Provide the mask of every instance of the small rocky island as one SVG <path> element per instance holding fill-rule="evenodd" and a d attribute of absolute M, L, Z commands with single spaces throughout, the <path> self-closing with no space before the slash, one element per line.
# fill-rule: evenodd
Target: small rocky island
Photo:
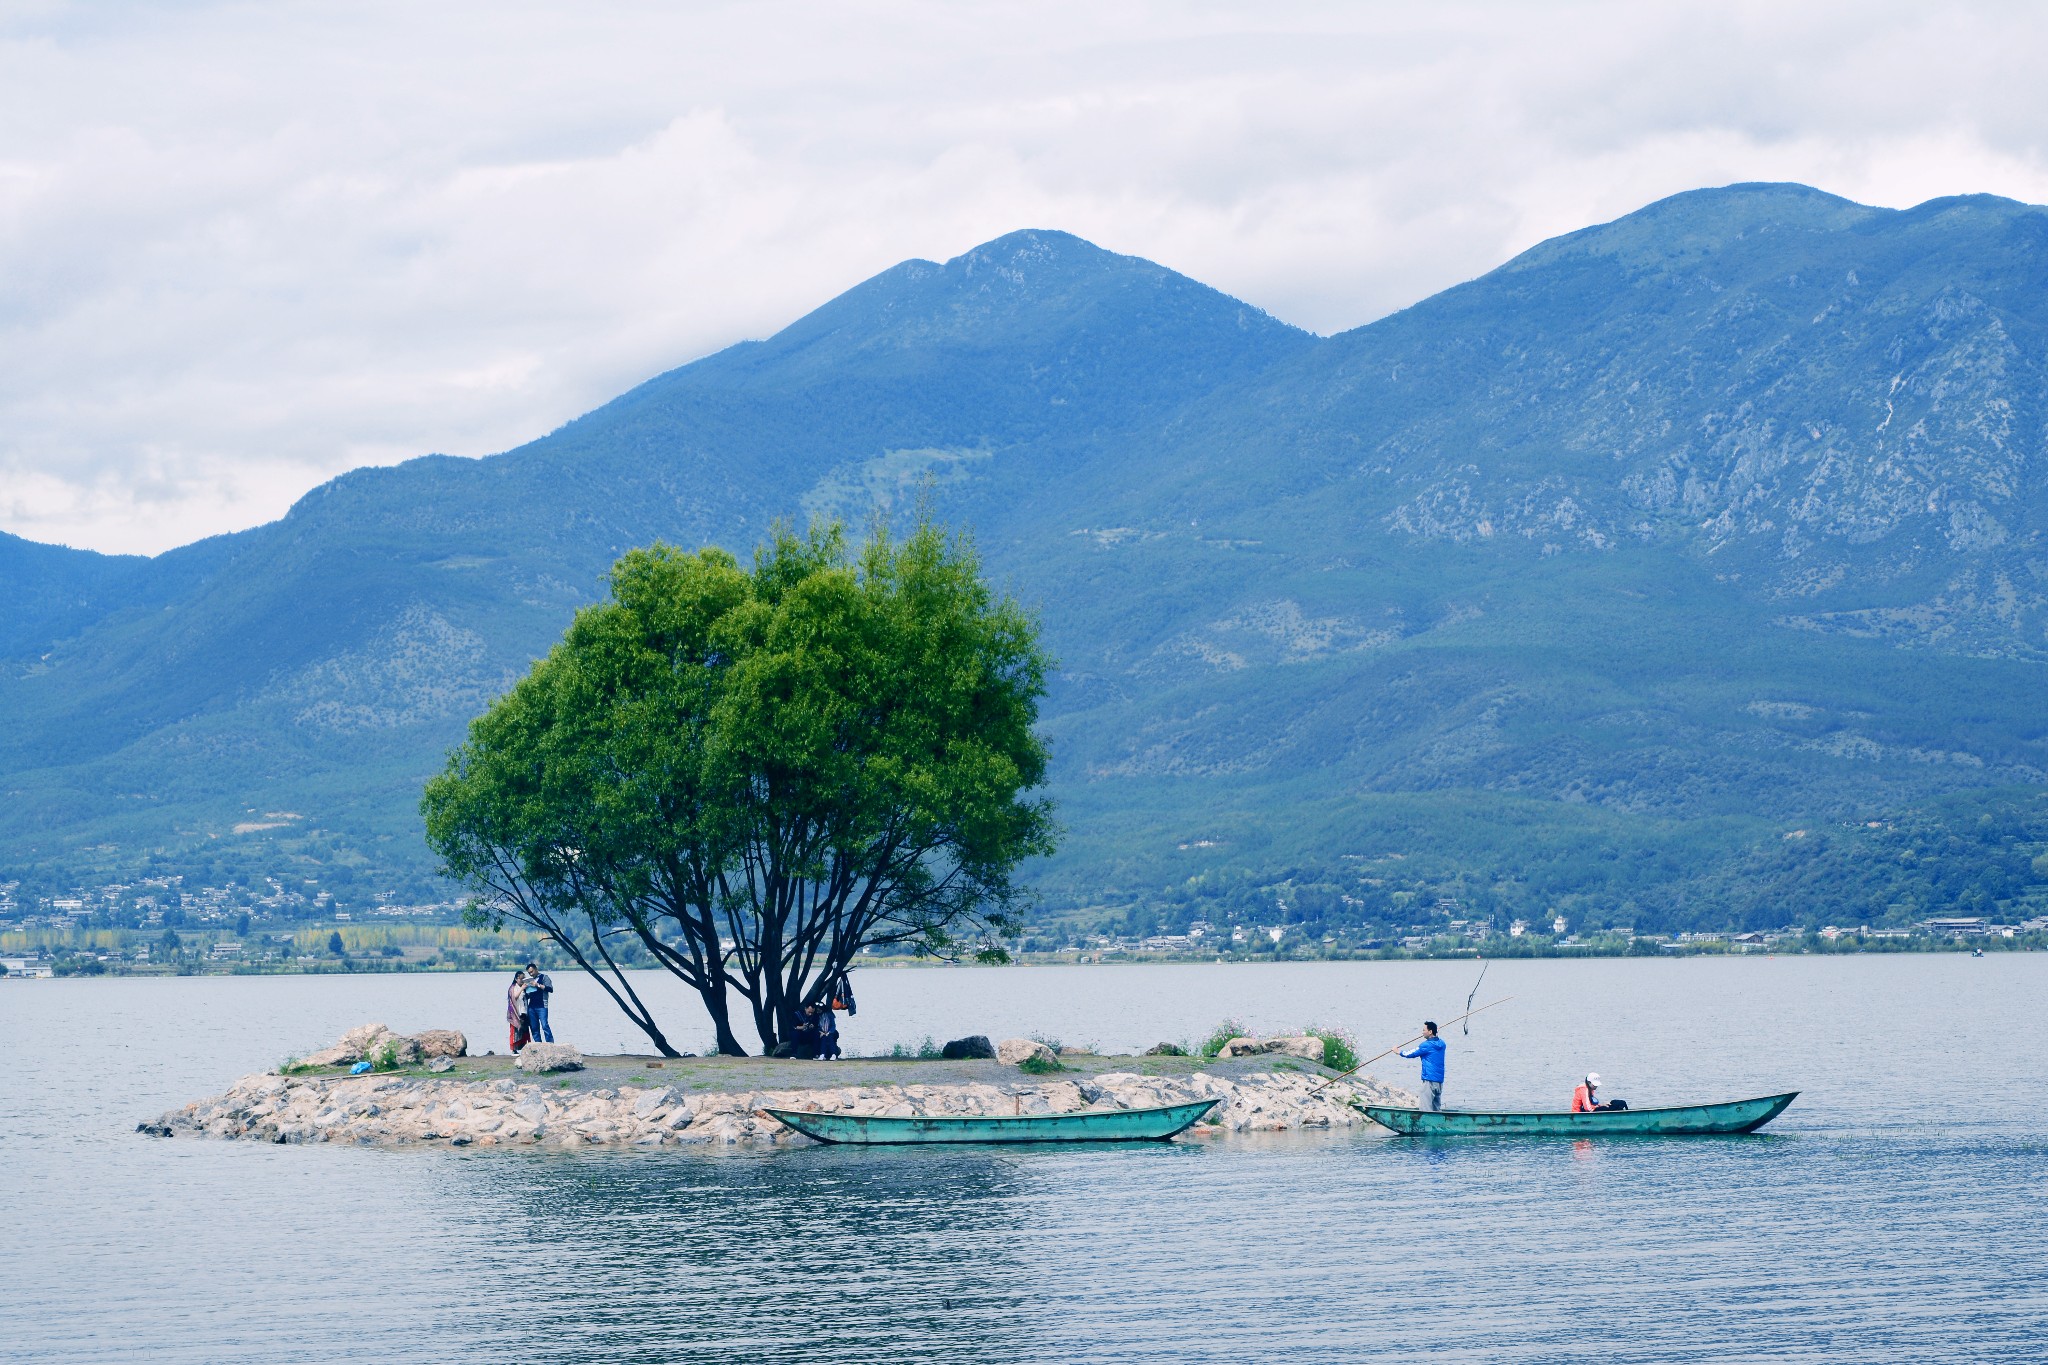
<path fill-rule="evenodd" d="M 144 1133 L 288 1143 L 567 1147 L 810 1142 L 756 1111 L 764 1107 L 903 1116 L 1037 1114 L 1149 1107 L 1215 1097 L 1224 1101 L 1190 1137 L 1369 1125 L 1358 1102 L 1413 1105 L 1412 1096 L 1360 1075 L 1313 1090 L 1334 1073 L 1320 1064 L 1323 1042 L 1314 1037 L 1236 1038 L 1215 1059 L 1156 1051 L 1138 1056 L 1102 1056 L 1016 1038 L 995 1046 L 984 1038 L 958 1039 L 939 1059 L 859 1058 L 825 1061 L 716 1057 L 585 1056 L 567 1044 L 531 1044 L 515 1057 L 469 1056 L 464 1036 L 449 1029 L 404 1035 L 370 1024 L 299 1063 L 243 1078 L 221 1096 L 191 1103 L 138 1126 Z"/>

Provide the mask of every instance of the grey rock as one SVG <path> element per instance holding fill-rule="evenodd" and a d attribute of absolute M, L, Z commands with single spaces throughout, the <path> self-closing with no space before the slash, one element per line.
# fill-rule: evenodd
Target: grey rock
<path fill-rule="evenodd" d="M 429 1029 L 414 1036 L 423 1056 L 430 1058 L 451 1058 L 467 1056 L 468 1051 L 466 1036 L 458 1030 Z"/>
<path fill-rule="evenodd" d="M 519 1071 L 537 1074 L 584 1069 L 584 1059 L 579 1050 L 572 1045 L 542 1042 L 529 1044 L 517 1054 L 514 1064 Z"/>
<path fill-rule="evenodd" d="M 1259 1055 L 1283 1055 L 1321 1063 L 1324 1052 L 1324 1042 L 1319 1038 L 1303 1035 L 1293 1035 L 1261 1039 L 1248 1037 L 1233 1038 L 1226 1043 L 1218 1055 L 1222 1059 Z"/>
<path fill-rule="evenodd" d="M 373 1041 L 365 1056 L 377 1064 L 411 1065 L 420 1061 L 422 1056 L 421 1046 L 416 1039 L 404 1035 L 388 1034 Z"/>
<path fill-rule="evenodd" d="M 1002 1041 L 997 1048 L 997 1059 L 1007 1065 L 1018 1065 L 1028 1059 L 1054 1060 L 1054 1052 L 1044 1044 L 1031 1039 L 1013 1038 Z"/>
<path fill-rule="evenodd" d="M 452 1056 L 443 1054 L 434 1056 L 426 1065 L 426 1071 L 439 1073 L 451 1071 L 456 1067 Z"/>

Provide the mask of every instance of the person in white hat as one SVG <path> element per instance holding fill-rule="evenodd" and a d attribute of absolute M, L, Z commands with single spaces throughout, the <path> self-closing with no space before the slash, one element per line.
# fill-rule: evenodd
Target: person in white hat
<path fill-rule="evenodd" d="M 1575 1114 L 1597 1112 L 1601 1107 L 1597 1099 L 1597 1091 L 1601 1081 L 1597 1072 L 1589 1072 L 1574 1091 L 1571 1112 Z"/>

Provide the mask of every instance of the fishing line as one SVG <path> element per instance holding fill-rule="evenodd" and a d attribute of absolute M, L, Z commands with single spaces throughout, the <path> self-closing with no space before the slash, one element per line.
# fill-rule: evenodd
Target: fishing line
<path fill-rule="evenodd" d="M 1462 1036 L 1469 1036 L 1470 1028 L 1469 1019 L 1472 1012 L 1472 1004 L 1483 981 L 1490 964 L 1482 957 L 1482 970 L 1473 988 L 1469 993 L 1465 1008 L 1467 1012 L 1462 1023 Z"/>

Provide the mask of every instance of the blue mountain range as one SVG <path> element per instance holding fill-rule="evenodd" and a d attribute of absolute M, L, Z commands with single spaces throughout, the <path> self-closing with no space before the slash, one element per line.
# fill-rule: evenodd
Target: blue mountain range
<path fill-rule="evenodd" d="M 1148 931 L 1228 919 L 1341 937 L 1458 918 L 1660 927 L 1896 922 L 1957 907 L 2012 914 L 2048 899 L 2048 210 L 1981 195 L 1878 210 L 1795 185 L 1741 185 L 1686 194 L 1536 247 L 1488 274 L 1355 331 L 1319 338 L 1169 270 L 1054 231 L 1017 231 L 947 262 L 906 261 L 781 330 L 666 373 L 531 444 L 481 461 L 432 456 L 334 479 L 274 523 L 142 560 L 0 539 L 0 877 L 56 889 L 175 869 L 196 882 L 288 874 L 350 900 L 434 893 L 415 800 L 466 722 L 554 641 L 621 551 L 656 539 L 748 550 L 774 520 L 897 514 L 922 490 L 948 522 L 970 529 L 994 579 L 1037 611 L 1061 667 L 1046 713 L 1066 846 L 1036 872 L 1047 919 Z"/>

